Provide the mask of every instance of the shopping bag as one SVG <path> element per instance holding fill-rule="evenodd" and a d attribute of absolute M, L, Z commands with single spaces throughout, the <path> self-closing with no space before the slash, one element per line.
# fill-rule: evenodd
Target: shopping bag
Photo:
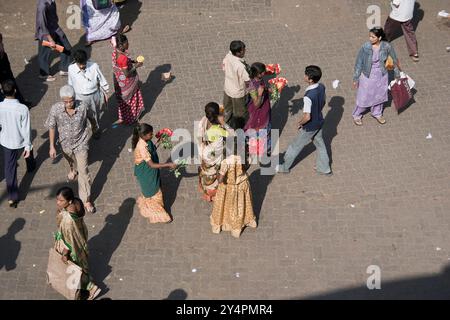
<path fill-rule="evenodd" d="M 408 82 L 409 88 L 412 89 L 415 87 L 415 81 L 408 75 L 404 72 L 402 72 L 404 71 L 400 72 L 400 78 L 406 78 Z"/>
<path fill-rule="evenodd" d="M 62 260 L 61 254 L 56 251 L 54 247 L 49 250 L 49 257 L 47 271 L 47 281 L 50 286 L 62 295 L 69 300 L 77 300 L 78 298 L 82 274 L 82 269 L 69 260 L 66 265 Z"/>
<path fill-rule="evenodd" d="M 397 80 L 396 80 L 394 84 L 391 86 L 391 94 L 397 111 L 401 109 L 406 106 L 411 99 L 412 97 L 411 89 L 410 89 L 407 78 L 401 78 Z"/>

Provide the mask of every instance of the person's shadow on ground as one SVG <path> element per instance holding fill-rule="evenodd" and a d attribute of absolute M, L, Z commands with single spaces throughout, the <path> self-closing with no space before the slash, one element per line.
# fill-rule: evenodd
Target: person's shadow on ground
<path fill-rule="evenodd" d="M 261 168 L 253 171 L 249 178 L 250 185 L 252 197 L 252 201 L 254 213 L 258 224 L 260 219 L 263 203 L 267 193 L 268 187 L 274 178 L 274 174 L 262 174 Z"/>
<path fill-rule="evenodd" d="M 118 213 L 114 214 L 109 214 L 105 219 L 105 224 L 103 228 L 97 235 L 90 239 L 88 243 L 90 264 L 89 265 L 89 269 L 94 281 L 102 290 L 102 295 L 106 293 L 108 289 L 104 282 L 106 278 L 112 271 L 112 266 L 109 265 L 112 256 L 121 243 L 131 219 L 136 201 L 131 198 L 127 198 L 119 208 Z"/>
<path fill-rule="evenodd" d="M 271 114 L 271 119 L 272 129 L 279 130 L 279 136 L 281 136 L 283 130 L 287 122 L 289 115 L 287 111 L 290 107 L 289 108 L 289 104 L 294 97 L 296 93 L 300 92 L 300 85 L 296 85 L 291 87 L 287 85 L 283 90 L 281 94 L 280 99 L 273 107 L 272 105 Z"/>
<path fill-rule="evenodd" d="M 167 298 L 163 299 L 164 300 L 186 300 L 188 295 L 186 291 L 182 289 L 176 289 L 171 292 L 170 293 Z"/>
<path fill-rule="evenodd" d="M 137 20 L 140 13 L 141 12 L 142 2 L 138 0 L 127 0 L 124 4 L 118 5 L 120 14 L 121 24 L 123 28 L 126 24 L 132 27 L 133 23 Z"/>
<path fill-rule="evenodd" d="M 345 99 L 340 96 L 333 96 L 330 100 L 328 105 L 330 109 L 324 119 L 323 132 L 322 130 L 323 137 L 327 150 L 330 160 L 330 167 L 332 163 L 332 150 L 331 145 L 332 141 L 337 134 L 337 128 L 342 118 L 344 110 L 343 106 L 345 103 Z M 316 149 L 312 141 L 307 144 L 297 157 L 292 166 L 291 169 L 293 168 L 300 162 L 310 155 Z"/>
<path fill-rule="evenodd" d="M 375 289 L 369 290 L 367 285 L 353 288 L 348 288 L 335 290 L 309 297 L 293 298 L 295 300 L 301 299 L 304 300 L 446 300 L 450 299 L 450 266 L 447 265 L 441 273 L 433 275 L 428 275 L 388 281 L 385 280 L 381 281 L 381 289 Z M 367 281 L 373 286 L 374 282 Z"/>
<path fill-rule="evenodd" d="M 39 66 L 38 57 L 36 53 L 25 65 L 25 69 L 15 77 L 17 84 L 20 89 L 21 93 L 25 99 L 31 102 L 32 106 L 37 106 L 45 95 L 48 89 L 48 85 L 45 80 L 39 79 Z M 37 41 L 36 44 L 37 47 Z"/>
<path fill-rule="evenodd" d="M 49 157 L 49 140 L 46 140 L 39 148 L 35 154 L 33 150 L 35 161 L 35 168 L 32 172 L 27 172 L 21 181 L 19 186 L 19 190 L 21 195 L 20 199 L 22 201 L 26 200 L 26 198 L 30 190 L 33 181 L 35 176 L 46 159 L 47 160 Z M 33 141 L 36 135 L 36 130 L 32 130 Z"/>
<path fill-rule="evenodd" d="M 116 162 L 125 146 L 127 141 L 133 132 L 133 126 L 127 125 L 120 125 L 116 127 L 112 127 L 112 123 L 117 119 L 117 111 L 115 95 L 109 97 L 108 106 L 104 106 L 104 111 L 101 115 L 99 122 L 102 133 L 101 138 L 98 140 L 91 139 L 90 144 L 89 159 L 89 163 L 101 162 L 100 168 L 92 182 L 91 195 L 93 202 L 100 195 L 108 179 L 108 175 Z"/>
<path fill-rule="evenodd" d="M 16 261 L 18 256 L 21 249 L 21 242 L 15 239 L 16 234 L 20 232 L 24 228 L 25 224 L 25 219 L 21 218 L 17 218 L 11 225 L 8 229 L 8 232 L 0 238 L 0 269 L 1 271 L 4 267 L 6 271 L 10 271 L 16 268 Z"/>
<path fill-rule="evenodd" d="M 166 73 L 171 71 L 171 64 L 164 64 L 156 67 L 150 72 L 146 82 L 141 84 L 141 89 L 144 101 L 145 109 L 141 116 L 141 119 L 147 113 L 151 111 L 158 97 L 161 93 L 165 86 L 171 83 L 175 78 L 173 75 L 169 81 L 164 81 L 161 79 L 162 73 Z"/>
<path fill-rule="evenodd" d="M 167 212 L 172 216 L 172 207 L 176 199 L 179 186 L 183 178 L 189 178 L 193 177 L 198 176 L 198 173 L 187 173 L 184 167 L 179 170 L 181 174 L 177 179 L 174 172 L 166 169 L 161 170 L 161 180 L 162 188 L 164 196 L 164 206 Z M 175 149 L 171 152 L 171 156 L 168 161 L 179 161 L 183 159 L 189 160 L 194 151 L 195 146 L 193 142 L 188 142 L 174 148 Z M 185 150 L 187 154 L 184 153 Z"/>

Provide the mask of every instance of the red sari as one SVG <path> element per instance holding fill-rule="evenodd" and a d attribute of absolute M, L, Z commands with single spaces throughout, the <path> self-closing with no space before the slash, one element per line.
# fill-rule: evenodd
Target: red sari
<path fill-rule="evenodd" d="M 141 91 L 139 87 L 139 78 L 137 72 L 136 72 L 128 77 L 126 77 L 122 69 L 125 68 L 132 69 L 132 64 L 131 60 L 126 54 L 118 53 L 115 49 L 112 54 L 112 60 L 114 76 L 114 83 L 116 98 L 118 102 L 118 114 L 119 120 L 126 124 L 131 124 L 137 121 L 144 110 L 144 103 Z"/>

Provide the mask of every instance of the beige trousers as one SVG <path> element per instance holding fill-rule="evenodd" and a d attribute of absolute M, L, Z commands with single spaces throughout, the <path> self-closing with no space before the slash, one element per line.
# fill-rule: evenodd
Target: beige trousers
<path fill-rule="evenodd" d="M 67 153 L 63 150 L 63 155 L 68 162 L 71 169 L 78 171 L 78 182 L 79 196 L 83 203 L 90 202 L 91 190 L 91 180 L 88 165 L 88 150 L 83 151 Z M 76 168 L 74 166 L 76 162 Z"/>

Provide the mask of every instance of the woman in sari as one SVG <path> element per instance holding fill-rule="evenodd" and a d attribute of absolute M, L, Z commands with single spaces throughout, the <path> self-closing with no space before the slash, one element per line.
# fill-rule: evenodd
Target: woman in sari
<path fill-rule="evenodd" d="M 219 185 L 216 196 L 210 221 L 213 233 L 219 233 L 222 231 L 231 231 L 231 235 L 236 238 L 239 238 L 242 231 L 246 226 L 256 228 L 257 224 L 253 209 L 250 185 L 247 173 L 249 167 L 247 145 L 248 144 L 244 143 L 245 150 L 238 150 L 237 137 L 234 137 L 234 150 L 233 154 L 224 159 L 221 163 L 218 179 Z"/>
<path fill-rule="evenodd" d="M 160 171 L 159 169 L 164 168 L 174 169 L 178 166 L 171 162 L 163 164 L 159 164 L 159 158 L 156 150 L 157 148 L 151 140 L 153 137 L 153 127 L 145 123 L 142 123 L 137 125 L 134 131 L 132 141 L 132 149 L 134 149 L 134 173 L 139 183 L 142 192 L 142 196 L 138 198 L 137 202 L 141 215 L 149 219 L 149 223 L 168 223 L 173 221 L 164 208 L 163 195 L 161 190 Z"/>
<path fill-rule="evenodd" d="M 62 260 L 65 264 L 70 260 L 82 269 L 82 275 L 80 285 L 80 290 L 78 294 L 78 298 L 92 300 L 97 297 L 101 290 L 92 281 L 89 273 L 88 256 L 88 231 L 83 219 L 85 215 L 84 205 L 80 199 L 74 197 L 72 189 L 68 187 L 63 187 L 57 191 L 57 226 L 58 230 L 55 235 L 55 250 L 62 255 Z"/>
<path fill-rule="evenodd" d="M 266 150 L 270 154 L 271 146 L 270 134 L 271 126 L 271 110 L 269 90 L 262 79 L 266 71 L 266 67 L 263 63 L 258 62 L 251 64 L 250 75 L 251 80 L 248 87 L 248 91 L 251 99 L 248 105 L 249 118 L 244 128 L 244 129 L 250 140 L 251 150 L 252 154 L 262 155 Z"/>
<path fill-rule="evenodd" d="M 97 9 L 94 7 L 93 0 L 80 0 L 80 6 L 82 10 L 82 18 L 83 26 L 86 31 L 86 46 L 90 46 L 96 41 L 108 39 L 117 34 L 121 28 L 120 13 L 114 2 L 111 2 L 109 7 L 106 7 L 102 9 Z M 120 33 L 125 33 L 129 31 L 130 27 L 127 24 Z"/>
<path fill-rule="evenodd" d="M 118 103 L 118 115 L 119 119 L 116 124 L 126 123 L 124 124 L 132 124 L 137 121 L 144 110 L 144 103 L 141 91 L 139 87 L 139 78 L 137 72 L 137 68 L 141 67 L 144 63 L 134 61 L 129 57 L 128 52 L 129 44 L 127 38 L 122 34 L 117 35 L 117 45 L 113 51 L 112 58 L 114 77 L 114 82 L 115 92 Z"/>
<path fill-rule="evenodd" d="M 225 126 L 224 118 L 220 111 L 220 107 L 217 103 L 211 102 L 205 106 L 205 115 L 201 120 L 198 127 L 198 146 L 201 164 L 199 168 L 199 190 L 202 194 L 202 198 L 208 202 L 212 202 L 217 191 L 218 184 L 217 177 L 221 162 L 223 158 L 224 138 L 230 134 L 231 130 L 226 124 Z"/>

